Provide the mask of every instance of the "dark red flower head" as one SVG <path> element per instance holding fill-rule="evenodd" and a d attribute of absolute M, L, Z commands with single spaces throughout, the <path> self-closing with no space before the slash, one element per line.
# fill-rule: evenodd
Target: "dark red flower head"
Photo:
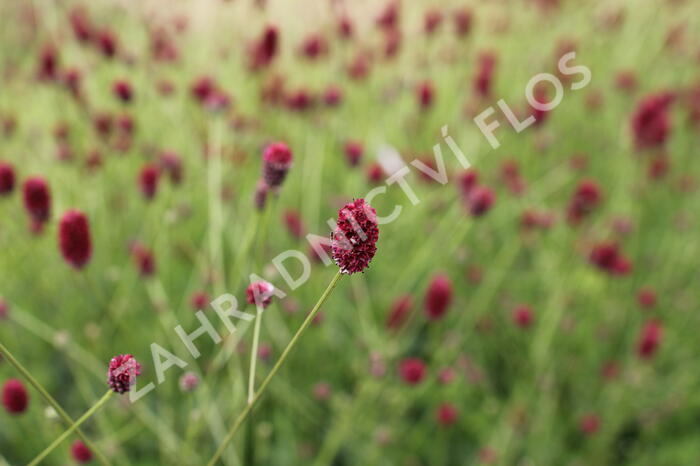
<path fill-rule="evenodd" d="M 10 163 L 0 162 L 0 196 L 8 195 L 14 190 L 15 182 L 15 172 L 13 167 Z"/>
<path fill-rule="evenodd" d="M 533 310 L 529 306 L 523 305 L 518 305 L 513 312 L 513 319 L 516 324 L 517 325 L 522 328 L 529 328 L 532 324 L 534 320 Z"/>
<path fill-rule="evenodd" d="M 136 382 L 136 377 L 141 374 L 141 366 L 130 353 L 125 355 L 118 355 L 112 358 L 109 364 L 108 374 L 108 384 L 113 391 L 120 394 L 127 393 Z"/>
<path fill-rule="evenodd" d="M 344 148 L 345 155 L 348 161 L 351 166 L 357 166 L 360 162 L 362 158 L 363 152 L 363 146 L 361 142 L 352 140 L 346 142 Z"/>
<path fill-rule="evenodd" d="M 663 328 L 660 322 L 654 319 L 647 321 L 642 329 L 637 346 L 637 352 L 640 358 L 645 359 L 650 359 L 656 352 L 663 336 Z"/>
<path fill-rule="evenodd" d="M 274 291 L 274 287 L 271 283 L 264 281 L 258 281 L 250 284 L 246 290 L 246 299 L 249 304 L 255 305 L 259 305 L 264 308 L 271 304 Z"/>
<path fill-rule="evenodd" d="M 74 460 L 78 463 L 89 463 L 92 459 L 93 456 L 91 451 L 81 440 L 76 440 L 71 447 L 71 454 Z"/>
<path fill-rule="evenodd" d="M 292 236 L 297 239 L 301 239 L 304 235 L 305 231 L 304 225 L 299 212 L 290 209 L 284 212 L 284 222 L 287 229 Z"/>
<path fill-rule="evenodd" d="M 323 96 L 323 100 L 325 104 L 329 107 L 333 107 L 337 106 L 342 103 L 343 97 L 343 92 L 341 88 L 336 85 L 332 84 L 325 89 Z"/>
<path fill-rule="evenodd" d="M 447 427 L 455 423 L 458 417 L 458 413 L 457 409 L 453 404 L 449 403 L 443 403 L 438 407 L 437 414 L 437 420 L 442 426 Z"/>
<path fill-rule="evenodd" d="M 301 49 L 301 53 L 308 58 L 313 60 L 321 57 L 328 53 L 328 43 L 322 35 L 318 34 L 314 34 L 307 37 L 302 44 Z"/>
<path fill-rule="evenodd" d="M 611 242 L 602 242 L 595 245 L 592 250 L 589 257 L 591 262 L 602 270 L 612 275 L 624 275 L 630 272 L 632 265 L 630 261 L 622 254 L 617 243 Z"/>
<path fill-rule="evenodd" d="M 419 358 L 406 358 L 401 363 L 399 367 L 399 371 L 402 378 L 408 385 L 416 385 L 424 379 L 426 372 L 426 367 L 424 362 Z"/>
<path fill-rule="evenodd" d="M 113 85 L 113 92 L 116 97 L 123 102 L 127 103 L 131 101 L 133 97 L 133 92 L 131 84 L 125 80 L 116 80 Z"/>
<path fill-rule="evenodd" d="M 449 278 L 445 274 L 440 274 L 435 276 L 429 285 L 425 298 L 425 312 L 430 320 L 438 320 L 444 315 L 452 301 L 452 284 Z"/>
<path fill-rule="evenodd" d="M 471 10 L 467 8 L 463 8 L 454 12 L 453 18 L 455 30 L 455 34 L 459 37 L 463 37 L 468 35 L 471 29 L 472 24 L 473 20 L 473 16 Z"/>
<path fill-rule="evenodd" d="M 430 35 L 434 34 L 442 22 L 444 17 L 441 11 L 437 9 L 431 9 L 425 12 L 423 24 L 426 35 Z"/>
<path fill-rule="evenodd" d="M 428 80 L 422 82 L 417 86 L 416 91 L 416 95 L 419 105 L 422 110 L 426 110 L 430 108 L 433 102 L 434 96 L 434 88 L 432 82 Z"/>
<path fill-rule="evenodd" d="M 368 181 L 372 184 L 379 184 L 382 180 L 384 176 L 384 172 L 381 166 L 378 162 L 372 162 L 367 166 L 366 173 Z"/>
<path fill-rule="evenodd" d="M 183 166 L 181 157 L 177 153 L 167 150 L 161 153 L 159 160 L 160 167 L 168 176 L 172 184 L 176 185 L 181 183 L 183 176 Z"/>
<path fill-rule="evenodd" d="M 595 434 L 598 430 L 600 426 L 600 418 L 595 414 L 587 414 L 580 419 L 579 424 L 580 429 L 583 433 L 587 435 L 591 435 Z"/>
<path fill-rule="evenodd" d="M 40 52 L 37 75 L 40 80 L 55 80 L 58 76 L 59 58 L 58 51 L 54 45 L 50 44 L 46 44 Z"/>
<path fill-rule="evenodd" d="M 567 217 L 571 225 L 576 225 L 586 217 L 600 204 L 602 197 L 601 191 L 597 182 L 593 180 L 582 180 L 579 184 L 568 205 L 567 212 Z"/>
<path fill-rule="evenodd" d="M 154 256 L 152 252 L 140 243 L 136 243 L 131 246 L 131 252 L 133 260 L 141 275 L 146 277 L 154 274 L 156 267 Z"/>
<path fill-rule="evenodd" d="M 392 329 L 397 329 L 404 323 L 410 312 L 413 305 L 413 301 L 410 295 L 405 295 L 395 300 L 391 307 L 386 323 L 387 328 Z"/>
<path fill-rule="evenodd" d="M 348 16 L 344 15 L 338 20 L 337 27 L 337 31 L 340 38 L 345 39 L 350 39 L 353 35 L 354 28 L 353 24 L 351 20 Z"/>
<path fill-rule="evenodd" d="M 636 148 L 641 149 L 658 147 L 664 145 L 671 131 L 671 122 L 668 107 L 674 99 L 673 95 L 667 91 L 647 96 L 640 102 L 631 118 L 631 126 Z"/>
<path fill-rule="evenodd" d="M 467 197 L 467 203 L 469 211 L 473 217 L 478 217 L 483 215 L 489 211 L 495 201 L 495 194 L 491 189 L 485 186 L 477 186 L 472 189 Z"/>
<path fill-rule="evenodd" d="M 254 70 L 264 68 L 270 65 L 277 53 L 279 46 L 279 34 L 277 29 L 275 26 L 269 25 L 264 30 L 258 40 L 253 43 L 250 48 L 250 67 Z"/>
<path fill-rule="evenodd" d="M 91 20 L 85 7 L 81 5 L 77 5 L 70 10 L 69 17 L 69 21 L 74 34 L 77 40 L 84 43 L 90 41 L 94 33 L 94 29 Z"/>
<path fill-rule="evenodd" d="M 650 309 L 655 307 L 657 302 L 657 296 L 655 291 L 652 288 L 647 287 L 640 289 L 637 295 L 637 300 L 640 306 L 644 309 Z"/>
<path fill-rule="evenodd" d="M 92 252 L 92 247 L 89 224 L 87 217 L 81 212 L 77 210 L 69 210 L 62 217 L 59 224 L 59 246 L 62 254 L 65 260 L 74 267 L 79 269 L 85 266 L 90 259 Z"/>
<path fill-rule="evenodd" d="M 157 192 L 158 182 L 160 174 L 159 168 L 153 164 L 146 164 L 140 171 L 138 180 L 140 188 L 145 198 L 149 200 L 153 198 Z"/>
<path fill-rule="evenodd" d="M 96 45 L 101 53 L 108 58 L 112 58 L 116 55 L 118 46 L 117 38 L 114 33 L 109 30 L 104 29 L 98 32 L 94 38 Z"/>
<path fill-rule="evenodd" d="M 8 379 L 3 387 L 2 394 L 2 401 L 5 408 L 10 414 L 19 414 L 24 412 L 28 406 L 29 398 L 28 393 L 22 382 L 17 379 Z"/>
<path fill-rule="evenodd" d="M 364 199 L 357 199 L 340 209 L 336 227 L 332 233 L 331 238 L 332 255 L 341 272 L 345 274 L 353 274 L 362 271 L 368 267 L 376 252 L 376 243 L 379 236 L 379 232 L 375 209 L 366 203 Z"/>
<path fill-rule="evenodd" d="M 496 64 L 496 55 L 491 52 L 484 52 L 479 57 L 477 68 L 477 73 L 474 79 L 473 87 L 478 97 L 488 98 L 491 94 Z"/>
<path fill-rule="evenodd" d="M 206 291 L 197 291 L 191 296 L 190 301 L 192 307 L 194 311 L 198 311 L 206 309 L 210 301 L 210 298 Z"/>
<path fill-rule="evenodd" d="M 23 187 L 24 204 L 27 211 L 35 222 L 40 223 L 44 223 L 49 219 L 51 207 L 51 197 L 49 188 L 44 178 L 40 177 L 31 177 L 26 180 Z"/>
<path fill-rule="evenodd" d="M 265 149 L 263 155 L 263 177 L 268 186 L 272 188 L 279 187 L 283 182 L 292 163 L 293 158 L 291 149 L 284 143 L 280 142 L 276 142 L 268 145 Z"/>

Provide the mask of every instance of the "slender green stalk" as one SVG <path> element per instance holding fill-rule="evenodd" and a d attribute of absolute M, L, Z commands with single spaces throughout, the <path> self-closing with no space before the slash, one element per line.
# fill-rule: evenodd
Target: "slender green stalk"
<path fill-rule="evenodd" d="M 237 431 L 250 414 L 253 408 L 264 392 L 267 386 L 278 371 L 301 336 L 311 323 L 314 317 L 330 295 L 342 276 L 339 270 L 331 281 L 328 286 L 295 334 L 285 348 L 270 372 L 261 384 L 259 389 L 255 394 L 251 402 L 247 403 L 246 407 L 237 418 L 231 428 L 213 456 L 208 463 L 208 466 L 213 466 L 219 460 L 228 444 L 231 442 Z"/>
<path fill-rule="evenodd" d="M 5 357 L 24 377 L 40 394 L 54 409 L 69 427 L 74 426 L 75 422 L 59 404 L 30 373 L 12 354 L 0 341 L 0 351 Z M 76 433 L 85 444 L 95 455 L 100 463 L 107 465 L 111 465 L 107 459 L 87 437 L 80 429 L 76 429 Z"/>
<path fill-rule="evenodd" d="M 114 393 L 112 390 L 108 390 L 102 398 L 95 404 L 69 428 L 33 460 L 29 464 L 28 466 L 34 466 L 38 464 L 48 455 L 82 424 L 85 421 L 90 417 L 106 403 Z"/>
<path fill-rule="evenodd" d="M 261 327 L 262 313 L 260 309 L 258 309 L 256 314 L 252 347 L 251 352 L 249 376 L 248 393 L 247 403 L 249 404 L 253 401 L 255 391 L 254 388 L 254 382 L 255 378 L 257 357 Z"/>

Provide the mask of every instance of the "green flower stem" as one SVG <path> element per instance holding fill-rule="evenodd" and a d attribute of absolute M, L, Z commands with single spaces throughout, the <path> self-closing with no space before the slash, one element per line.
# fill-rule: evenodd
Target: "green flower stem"
<path fill-rule="evenodd" d="M 34 466 L 38 464 L 47 456 L 70 435 L 85 421 L 104 405 L 114 393 L 110 388 L 99 401 L 95 404 L 82 416 L 60 436 L 33 460 L 29 464 L 28 466 Z"/>
<path fill-rule="evenodd" d="M 247 403 L 245 408 L 240 414 L 213 456 L 208 463 L 208 466 L 213 466 L 219 460 L 227 446 L 232 440 L 237 431 L 249 415 L 256 404 L 264 392 L 267 386 L 278 371 L 296 344 L 300 337 L 313 320 L 318 311 L 330 295 L 342 276 L 339 270 L 331 281 L 328 286 L 295 334 L 287 345 L 279 358 L 267 376 L 261 384 L 259 389 L 255 394 L 251 402 Z"/>
<path fill-rule="evenodd" d="M 59 404 L 30 373 L 12 354 L 0 341 L 0 351 L 5 357 L 22 375 L 40 394 L 53 408 L 69 427 L 72 427 L 75 423 L 71 417 L 67 413 Z M 107 459 L 87 437 L 80 429 L 76 429 L 76 433 L 85 444 L 95 455 L 100 463 L 107 465 L 111 464 Z"/>

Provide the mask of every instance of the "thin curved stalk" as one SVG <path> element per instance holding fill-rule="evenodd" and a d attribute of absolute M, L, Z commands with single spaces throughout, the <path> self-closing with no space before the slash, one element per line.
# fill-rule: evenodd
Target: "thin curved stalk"
<path fill-rule="evenodd" d="M 69 427 L 73 426 L 75 422 L 60 405 L 36 379 L 31 374 L 12 354 L 0 341 L 0 351 L 6 358 L 24 377 L 40 394 L 53 408 Z M 76 433 L 85 444 L 95 455 L 100 463 L 107 465 L 111 464 L 107 459 L 87 437 L 80 429 L 76 429 Z"/>
<path fill-rule="evenodd" d="M 328 286 L 295 334 L 287 345 L 279 358 L 267 376 L 261 384 L 259 389 L 255 394 L 251 402 L 247 403 L 245 408 L 236 419 L 233 425 L 213 456 L 208 463 L 208 466 L 213 466 L 219 460 L 228 444 L 232 441 L 237 431 L 249 415 L 254 407 L 265 391 L 272 378 L 274 377 L 303 333 L 310 324 L 321 307 L 330 295 L 342 276 L 342 272 L 338 271 L 331 281 Z"/>
<path fill-rule="evenodd" d="M 28 466 L 34 466 L 38 464 L 47 456 L 83 423 L 106 403 L 114 393 L 112 390 L 108 390 L 102 398 L 96 403 L 68 429 L 34 459 L 30 462 Z"/>

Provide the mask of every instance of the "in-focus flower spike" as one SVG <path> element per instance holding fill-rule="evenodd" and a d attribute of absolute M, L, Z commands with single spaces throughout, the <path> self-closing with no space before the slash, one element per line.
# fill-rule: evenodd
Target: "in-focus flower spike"
<path fill-rule="evenodd" d="M 332 233 L 331 240 L 332 255 L 341 272 L 345 274 L 353 274 L 365 270 L 376 253 L 376 245 L 379 235 L 376 212 L 364 199 L 358 199 L 340 208 L 336 227 Z"/>
<path fill-rule="evenodd" d="M 285 143 L 279 142 L 275 142 L 266 147 L 263 154 L 263 179 L 268 186 L 273 189 L 279 187 L 283 182 L 292 163 L 293 158 L 291 149 Z"/>
<path fill-rule="evenodd" d="M 59 225 L 59 246 L 64 259 L 72 266 L 79 269 L 85 266 L 90 260 L 92 253 L 92 245 L 89 225 L 87 217 L 81 212 L 77 210 L 69 210 L 63 216 Z"/>
<path fill-rule="evenodd" d="M 125 355 L 118 355 L 112 358 L 109 364 L 108 374 L 108 386 L 116 393 L 123 394 L 129 391 L 136 382 L 136 377 L 141 374 L 141 366 L 130 353 Z"/>

